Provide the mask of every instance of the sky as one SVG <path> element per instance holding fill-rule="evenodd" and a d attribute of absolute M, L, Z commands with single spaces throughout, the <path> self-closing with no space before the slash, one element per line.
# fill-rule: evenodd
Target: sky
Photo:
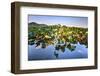
<path fill-rule="evenodd" d="M 87 27 L 88 25 L 88 17 L 78 17 L 64 16 L 57 16 L 43 15 L 29 15 L 28 18 L 28 23 L 33 22 L 35 22 L 41 24 L 46 24 L 50 25 L 54 24 L 52 25 L 56 24 L 60 24 L 68 26 L 72 26 L 81 27 Z"/>

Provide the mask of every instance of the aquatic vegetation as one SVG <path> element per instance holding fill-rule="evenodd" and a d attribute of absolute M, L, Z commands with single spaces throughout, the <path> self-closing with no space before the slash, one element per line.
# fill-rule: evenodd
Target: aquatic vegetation
<path fill-rule="evenodd" d="M 35 43 L 36 47 L 41 46 L 41 48 L 45 48 L 49 46 L 49 45 L 53 45 L 55 46 L 55 50 L 65 52 L 65 48 L 68 48 L 71 52 L 75 50 L 76 46 L 74 45 L 78 43 L 78 41 L 81 45 L 85 45 L 87 49 L 88 47 L 88 30 L 87 28 L 75 27 L 68 27 L 65 25 L 57 24 L 59 25 L 51 25 L 41 24 L 33 23 L 29 23 L 28 32 L 28 44 L 30 45 L 34 45 Z M 55 56 L 58 57 L 58 53 L 54 52 Z"/>

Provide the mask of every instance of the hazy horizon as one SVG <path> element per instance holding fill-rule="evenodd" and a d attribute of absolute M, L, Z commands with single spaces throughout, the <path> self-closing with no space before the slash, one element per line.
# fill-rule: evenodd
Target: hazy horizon
<path fill-rule="evenodd" d="M 57 16 L 43 15 L 29 15 L 28 18 L 28 23 L 35 22 L 39 24 L 55 25 L 58 24 L 69 26 L 82 27 L 88 27 L 88 17 L 78 17 L 64 16 Z"/>

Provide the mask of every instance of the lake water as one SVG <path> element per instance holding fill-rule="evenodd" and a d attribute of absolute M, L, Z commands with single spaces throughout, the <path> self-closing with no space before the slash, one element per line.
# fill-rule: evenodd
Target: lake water
<path fill-rule="evenodd" d="M 58 51 L 54 49 L 56 48 L 52 45 L 47 46 L 46 48 L 36 47 L 35 46 L 37 45 L 28 45 L 28 58 L 29 62 L 31 60 L 46 60 L 59 59 L 75 59 L 84 58 L 88 58 L 88 47 L 87 49 L 85 45 L 82 45 L 78 43 L 77 42 L 75 50 L 71 52 L 68 48 L 65 48 L 65 52 L 63 52 L 60 50 Z M 55 54 L 56 52 L 57 56 L 56 58 Z"/>

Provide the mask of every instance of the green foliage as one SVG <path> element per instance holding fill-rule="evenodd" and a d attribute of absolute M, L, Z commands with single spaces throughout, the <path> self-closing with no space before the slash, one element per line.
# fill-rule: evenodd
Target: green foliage
<path fill-rule="evenodd" d="M 39 25 L 40 24 L 32 23 L 34 24 L 29 24 L 28 31 L 28 44 L 31 45 L 36 44 L 36 47 L 41 45 L 41 48 L 45 48 L 49 45 L 54 45 L 56 50 L 59 50 L 57 51 L 62 50 L 60 51 L 65 52 L 65 48 L 67 48 L 71 51 L 74 51 L 76 47 L 76 46 L 72 44 L 76 44 L 78 42 L 83 45 L 87 45 L 85 46 L 88 47 L 87 44 L 88 46 L 88 39 L 87 41 L 88 37 L 88 29 L 86 28 L 70 27 L 68 27 L 64 25 L 59 24 L 57 25 L 47 25 L 43 24 Z M 58 56 L 56 53 L 56 57 Z"/>

